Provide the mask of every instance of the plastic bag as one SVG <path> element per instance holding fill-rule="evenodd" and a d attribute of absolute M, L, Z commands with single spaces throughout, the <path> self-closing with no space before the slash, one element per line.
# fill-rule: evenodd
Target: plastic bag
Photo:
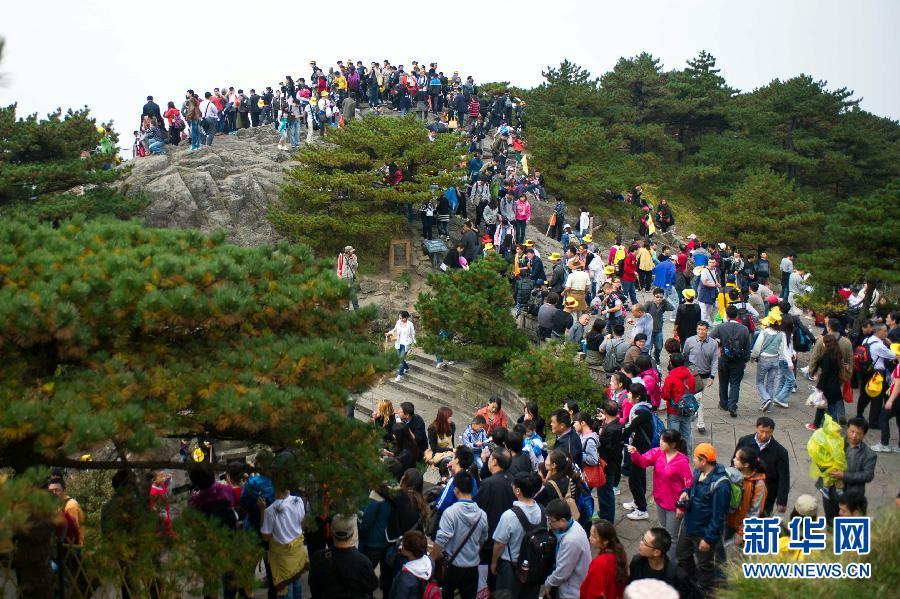
<path fill-rule="evenodd" d="M 821 391 L 816 388 L 808 397 L 806 401 L 806 405 L 818 409 L 827 409 L 827 401 Z"/>
<path fill-rule="evenodd" d="M 840 434 L 841 426 L 827 414 L 820 428 L 814 432 L 807 444 L 807 451 L 811 461 L 809 475 L 815 481 L 821 478 L 823 487 L 833 486 L 837 481 L 826 473 L 831 470 L 846 471 L 847 463 L 844 447 L 844 439 Z"/>

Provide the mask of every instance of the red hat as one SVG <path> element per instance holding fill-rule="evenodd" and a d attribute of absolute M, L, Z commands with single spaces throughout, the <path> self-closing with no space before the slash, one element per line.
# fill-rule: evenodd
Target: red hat
<path fill-rule="evenodd" d="M 492 242 L 492 237 L 489 235 L 486 234 L 481 237 L 482 242 L 487 243 Z"/>
<path fill-rule="evenodd" d="M 767 298 L 767 300 L 770 305 L 776 305 L 779 303 L 779 299 L 777 295 L 772 295 Z"/>

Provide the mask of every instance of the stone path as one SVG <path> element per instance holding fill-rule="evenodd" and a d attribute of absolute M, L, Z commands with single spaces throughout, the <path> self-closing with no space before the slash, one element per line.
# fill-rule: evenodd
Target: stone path
<path fill-rule="evenodd" d="M 728 413 L 718 408 L 718 382 L 713 384 L 702 399 L 707 430 L 705 435 L 698 434 L 695 426 L 692 435 L 692 443 L 709 442 L 716 448 L 722 462 L 729 461 L 738 438 L 754 432 L 756 419 L 763 414 L 759 410 L 759 395 L 755 384 L 756 364 L 751 362 L 747 366 L 741 386 L 737 418 L 731 418 Z M 788 512 L 797 496 L 807 493 L 817 496 L 809 471 L 810 460 L 806 450 L 806 445 L 812 433 L 803 427 L 813 419 L 814 409 L 805 405 L 811 383 L 798 371 L 797 392 L 791 395 L 787 409 L 774 406 L 768 415 L 776 422 L 774 437 L 787 449 L 790 459 L 791 488 L 788 499 Z M 865 487 L 871 512 L 881 506 L 893 505 L 900 486 L 896 478 L 900 473 L 900 454 L 878 454 L 875 479 Z M 655 504 L 652 498 L 652 470 L 648 475 L 648 512 L 651 518 L 646 521 L 633 521 L 626 518 L 622 503 L 631 500 L 626 478 L 620 484 L 621 495 L 617 496 L 616 527 L 630 556 L 637 552 L 639 540 L 648 527 L 657 525 Z M 870 446 L 879 442 L 880 431 L 870 431 L 865 440 Z M 856 415 L 856 402 L 845 406 L 848 418 Z M 664 328 L 667 338 L 671 336 L 674 325 L 667 321 Z M 798 367 L 806 366 L 808 354 L 801 354 Z M 894 447 L 898 443 L 897 431 L 893 429 L 891 437 Z M 662 364 L 667 364 L 667 357 L 663 351 Z M 814 334 L 818 331 L 807 322 Z M 645 294 L 643 299 L 650 300 L 649 294 Z"/>

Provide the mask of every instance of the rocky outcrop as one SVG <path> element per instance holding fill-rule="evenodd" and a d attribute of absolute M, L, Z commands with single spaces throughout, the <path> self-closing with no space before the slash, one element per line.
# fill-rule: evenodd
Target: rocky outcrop
<path fill-rule="evenodd" d="M 278 196 L 284 169 L 292 165 L 290 153 L 276 149 L 278 137 L 272 126 L 241 130 L 235 135 L 218 135 L 210 147 L 204 146 L 196 152 L 189 152 L 189 143 L 166 147 L 166 154 L 136 159 L 130 163 L 131 169 L 119 185 L 126 194 L 144 193 L 149 203 L 141 215 L 148 226 L 171 228 L 196 228 L 206 233 L 221 229 L 227 231 L 232 242 L 246 247 L 278 241 L 278 237 L 267 218 L 268 204 Z"/>

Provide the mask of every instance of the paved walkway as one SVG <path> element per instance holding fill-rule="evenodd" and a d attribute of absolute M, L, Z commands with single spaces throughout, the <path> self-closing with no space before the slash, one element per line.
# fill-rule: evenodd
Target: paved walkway
<path fill-rule="evenodd" d="M 694 445 L 701 442 L 710 442 L 717 450 L 723 463 L 730 459 L 738 438 L 754 432 L 756 419 L 763 413 L 759 411 L 759 395 L 755 384 L 756 364 L 751 362 L 747 366 L 741 386 L 737 418 L 731 418 L 728 412 L 718 409 L 718 382 L 714 383 L 704 395 L 702 402 L 707 429 L 706 434 L 701 436 L 694 427 L 692 441 Z M 788 513 L 797 496 L 806 493 L 815 494 L 814 484 L 809 475 L 810 460 L 806 450 L 806 445 L 812 433 L 803 427 L 813 421 L 814 409 L 806 406 L 805 402 L 810 392 L 808 380 L 798 371 L 797 391 L 789 398 L 789 407 L 784 409 L 774 405 L 769 415 L 776 423 L 774 436 L 786 449 L 790 457 L 790 469 L 791 487 L 788 500 Z M 900 486 L 900 454 L 878 454 L 875 479 L 865 487 L 871 511 L 885 505 L 893 505 Z M 652 499 L 652 471 L 648 473 L 648 521 L 631 521 L 625 517 L 626 512 L 621 508 L 622 503 L 631 500 L 626 478 L 622 480 L 616 508 L 616 527 L 630 556 L 636 553 L 641 536 L 648 527 L 657 525 L 655 504 Z M 865 439 L 870 446 L 878 443 L 880 431 L 870 431 Z M 856 415 L 856 403 L 845 405 L 848 418 Z M 667 319 L 664 329 L 667 338 L 671 336 L 673 325 Z M 807 354 L 801 354 L 798 367 L 807 365 Z M 891 435 L 892 444 L 896 446 L 898 441 L 897 432 L 894 428 Z M 668 361 L 664 350 L 661 360 L 663 374 Z M 819 331 L 806 322 L 815 335 Z M 649 293 L 644 295 L 643 299 L 650 299 Z"/>

